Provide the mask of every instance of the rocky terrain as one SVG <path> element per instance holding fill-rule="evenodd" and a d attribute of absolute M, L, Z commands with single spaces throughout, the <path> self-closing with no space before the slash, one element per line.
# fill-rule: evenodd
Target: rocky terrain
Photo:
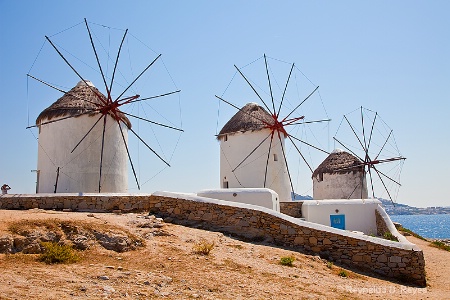
<path fill-rule="evenodd" d="M 0 278 L 0 299 L 450 299 L 450 281 L 446 275 L 450 272 L 450 253 L 430 246 L 428 242 L 410 236 L 406 237 L 424 249 L 428 284 L 427 288 L 419 288 L 388 281 L 339 266 L 315 256 L 303 254 L 259 241 L 244 241 L 219 232 L 206 231 L 199 228 L 190 228 L 165 222 L 157 217 L 145 214 L 99 214 L 34 210 L 14 211 L 0 210 L 0 267 L 2 274 Z M 46 264 L 37 260 L 43 249 L 42 242 L 54 242 L 74 247 L 81 258 L 78 262 L 68 264 Z M 212 250 L 208 255 L 200 254 L 201 245 L 210 245 Z M 292 261 L 292 266 L 282 265 L 281 259 Z"/>

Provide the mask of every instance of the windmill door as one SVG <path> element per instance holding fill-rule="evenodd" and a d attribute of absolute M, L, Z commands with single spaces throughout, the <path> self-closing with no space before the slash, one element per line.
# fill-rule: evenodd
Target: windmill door
<path fill-rule="evenodd" d="M 345 230 L 345 215 L 343 214 L 339 214 L 341 215 L 330 215 L 330 226 L 334 228 Z"/>

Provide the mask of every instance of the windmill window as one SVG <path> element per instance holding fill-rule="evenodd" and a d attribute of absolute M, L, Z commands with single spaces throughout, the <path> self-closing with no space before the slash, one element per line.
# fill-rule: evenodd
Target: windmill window
<path fill-rule="evenodd" d="M 224 135 L 224 139 L 223 137 L 224 142 L 228 141 L 228 136 L 226 135 Z"/>
<path fill-rule="evenodd" d="M 319 181 L 323 181 L 323 173 L 319 173 Z"/>
<path fill-rule="evenodd" d="M 223 188 L 229 188 L 229 186 L 228 181 L 224 181 L 223 184 Z"/>
<path fill-rule="evenodd" d="M 274 161 L 278 161 L 278 157 L 277 154 L 273 154 L 273 157 Z"/>

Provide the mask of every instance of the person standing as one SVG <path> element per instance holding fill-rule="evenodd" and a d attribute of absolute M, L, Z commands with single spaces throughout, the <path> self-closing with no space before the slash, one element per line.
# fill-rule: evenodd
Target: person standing
<path fill-rule="evenodd" d="M 7 191 L 11 189 L 9 185 L 5 184 L 1 186 L 1 190 L 3 195 L 7 194 L 9 192 Z"/>

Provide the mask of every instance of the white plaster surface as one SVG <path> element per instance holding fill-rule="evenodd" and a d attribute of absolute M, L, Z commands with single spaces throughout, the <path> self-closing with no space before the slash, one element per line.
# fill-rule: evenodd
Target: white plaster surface
<path fill-rule="evenodd" d="M 270 129 L 263 129 L 261 130 L 236 133 L 227 135 L 227 141 L 222 137 L 220 140 L 220 185 L 222 189 L 226 180 L 229 188 L 268 188 L 273 190 L 278 194 L 280 202 L 291 202 L 292 200 L 290 184 L 285 161 L 283 155 L 280 140 L 275 133 L 271 147 L 270 146 L 270 137 L 266 139 L 256 151 L 252 152 L 264 139 L 270 135 Z M 267 177 L 265 182 L 266 166 L 268 164 L 267 173 Z M 244 161 L 234 172 L 232 171 L 243 161 Z M 284 148 L 284 137 L 281 138 Z M 252 153 L 245 161 L 243 160 L 251 153 Z M 270 147 L 270 155 L 268 161 L 269 148 Z M 276 162 L 274 159 L 274 154 L 277 158 Z"/>
<path fill-rule="evenodd" d="M 326 200 L 304 200 L 302 207 L 302 215 L 305 219 L 307 221 L 330 226 L 330 215 L 345 215 L 345 230 L 360 231 L 366 234 L 371 234 L 376 235 L 377 231 L 375 211 L 381 202 L 379 200 L 371 199 L 354 199 L 350 200 L 334 199 L 330 199 Z"/>
<path fill-rule="evenodd" d="M 103 120 L 100 120 L 94 128 L 72 154 L 71 151 L 98 119 L 101 115 L 97 114 L 93 116 L 84 115 L 76 118 L 71 118 L 40 126 L 38 157 L 38 193 L 54 193 L 58 166 L 60 170 L 57 187 L 57 192 L 65 193 L 92 192 L 98 192 Z M 125 146 L 117 123 L 108 114 L 106 125 L 104 150 L 102 168 L 101 192 L 123 193 L 128 191 L 128 176 L 127 167 L 128 159 Z M 122 129 L 126 142 L 128 136 L 127 127 L 122 123 Z"/>
<path fill-rule="evenodd" d="M 265 188 L 232 188 L 230 189 L 224 189 L 202 190 L 197 193 L 198 196 L 229 201 L 249 204 L 256 205 L 268 208 L 280 212 L 280 205 L 278 199 L 278 194 L 272 190 Z"/>
<path fill-rule="evenodd" d="M 313 198 L 318 200 L 327 199 L 367 199 L 368 197 L 366 178 L 365 176 L 361 176 L 361 172 L 351 172 L 344 174 L 336 173 L 332 174 L 324 173 L 322 182 L 317 177 L 313 178 Z"/>

